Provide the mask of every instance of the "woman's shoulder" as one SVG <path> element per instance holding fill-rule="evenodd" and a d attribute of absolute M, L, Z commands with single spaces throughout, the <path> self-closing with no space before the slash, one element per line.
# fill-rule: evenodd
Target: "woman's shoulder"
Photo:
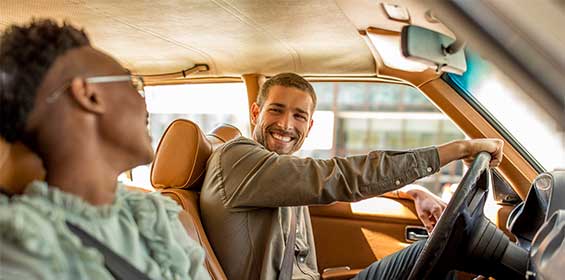
<path fill-rule="evenodd" d="M 118 190 L 118 195 L 124 207 L 120 210 L 128 212 L 126 214 L 131 216 L 140 227 L 146 225 L 149 227 L 144 230 L 152 230 L 154 224 L 168 224 L 172 221 L 178 219 L 178 214 L 182 209 L 174 200 L 155 191 L 147 192 L 127 189 L 121 185 Z"/>
<path fill-rule="evenodd" d="M 123 187 L 119 192 L 128 210 L 131 214 L 152 255 L 157 255 L 161 257 L 156 260 L 163 271 L 164 278 L 187 278 L 187 276 L 192 275 L 191 279 L 208 279 L 206 272 L 203 268 L 204 252 L 198 243 L 190 238 L 179 220 L 179 213 L 182 209 L 174 200 L 157 192 L 144 192 L 128 190 Z"/>
<path fill-rule="evenodd" d="M 173 199 L 167 196 L 163 195 L 157 191 L 146 191 L 129 188 L 123 185 L 120 185 L 118 191 L 118 196 L 127 204 L 131 206 L 138 206 L 142 205 L 156 207 L 163 207 L 168 210 L 179 212 L 181 208 Z"/>
<path fill-rule="evenodd" d="M 47 258 L 54 254 L 58 247 L 56 230 L 58 223 L 54 222 L 57 218 L 57 213 L 46 213 L 26 202 L 26 199 L 15 198 L 9 199 L 3 196 L 0 200 L 0 242 L 10 244 L 14 247 L 24 251 L 31 255 Z"/>

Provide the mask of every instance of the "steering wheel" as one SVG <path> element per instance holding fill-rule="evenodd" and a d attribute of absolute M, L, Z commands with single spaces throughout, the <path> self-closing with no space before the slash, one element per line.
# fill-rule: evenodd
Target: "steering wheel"
<path fill-rule="evenodd" d="M 490 225 L 481 226 L 485 221 L 483 210 L 489 188 L 492 182 L 489 164 L 491 157 L 489 153 L 483 152 L 478 154 L 471 166 L 462 179 L 457 189 L 436 225 L 427 241 L 412 270 L 408 279 L 412 280 L 433 279 L 442 279 L 449 270 L 462 268 L 465 264 L 464 260 L 469 257 L 469 243 L 474 242 L 473 237 L 476 233 L 476 227 L 483 228 Z"/>

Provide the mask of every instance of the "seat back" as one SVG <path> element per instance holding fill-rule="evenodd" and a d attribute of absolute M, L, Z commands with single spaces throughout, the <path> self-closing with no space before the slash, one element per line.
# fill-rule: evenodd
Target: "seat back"
<path fill-rule="evenodd" d="M 203 181 L 208 158 L 214 149 L 225 142 L 242 135 L 237 128 L 227 125 L 221 125 L 207 135 L 203 134 L 196 124 L 187 120 L 176 120 L 168 127 L 159 144 L 151 172 L 151 181 L 153 186 L 164 195 L 171 197 L 184 209 L 179 216 L 189 235 L 200 243 L 206 251 L 206 267 L 214 280 L 222 280 L 227 279 L 214 253 L 206 236 L 200 219 L 199 202 L 199 191 Z M 0 191 L 10 194 L 21 194 L 28 183 L 35 179 L 42 180 L 45 176 L 45 171 L 39 157 L 22 144 L 18 143 L 11 144 L 0 138 Z M 133 187 L 129 189 L 141 190 L 142 189 Z"/>
<path fill-rule="evenodd" d="M 22 193 L 26 185 L 33 180 L 42 180 L 45 176 L 45 171 L 43 167 L 42 162 L 38 156 L 21 143 L 9 143 L 0 138 L 0 190 L 5 193 L 10 194 L 18 194 Z"/>
<path fill-rule="evenodd" d="M 151 182 L 154 188 L 173 199 L 184 209 L 179 216 L 189 235 L 200 243 L 206 252 L 206 267 L 214 280 L 222 280 L 227 278 L 216 257 L 206 235 L 200 218 L 199 201 L 199 194 L 205 174 L 207 161 L 213 150 L 222 144 L 241 135 L 238 129 L 229 125 L 220 125 L 206 136 L 196 124 L 190 121 L 180 119 L 172 122 L 167 129 L 160 141 L 151 170 Z"/>

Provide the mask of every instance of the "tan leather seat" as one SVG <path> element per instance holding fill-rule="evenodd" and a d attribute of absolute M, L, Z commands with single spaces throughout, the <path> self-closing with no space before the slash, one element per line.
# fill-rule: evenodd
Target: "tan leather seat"
<path fill-rule="evenodd" d="M 45 171 L 42 165 L 41 159 L 34 153 L 30 151 L 27 147 L 20 143 L 8 143 L 3 139 L 0 138 L 0 189 L 4 192 L 10 194 L 18 194 L 22 193 L 25 187 L 30 182 L 34 180 L 42 180 L 45 176 Z"/>
<path fill-rule="evenodd" d="M 184 210 L 180 214 L 180 219 L 190 236 L 201 244 L 206 251 L 206 266 L 212 278 L 216 280 L 222 280 L 227 279 L 212 249 L 203 229 L 200 217 L 198 198 L 205 171 L 208 158 L 215 148 L 229 140 L 242 135 L 238 129 L 229 125 L 221 125 L 205 136 L 197 125 L 187 120 L 177 120 L 169 125 L 158 146 L 151 172 L 151 183 L 157 190 L 178 202 Z M 10 144 L 0 138 L 0 189 L 9 194 L 20 194 L 27 184 L 35 179 L 44 179 L 45 171 L 39 157 L 24 146 L 18 143 Z M 134 187 L 128 189 L 146 191 L 146 190 Z"/>
<path fill-rule="evenodd" d="M 199 203 L 199 195 L 206 168 L 207 160 L 215 148 L 229 140 L 241 136 L 240 130 L 230 125 L 221 125 L 205 136 L 198 126 L 191 121 L 179 119 L 172 122 L 167 129 L 160 141 L 151 170 L 151 182 L 154 188 L 177 201 L 185 211 L 181 212 L 180 218 L 191 237 L 200 242 L 206 252 L 206 266 L 212 278 L 216 280 L 227 279 L 214 253 L 203 228 L 200 216 Z"/>

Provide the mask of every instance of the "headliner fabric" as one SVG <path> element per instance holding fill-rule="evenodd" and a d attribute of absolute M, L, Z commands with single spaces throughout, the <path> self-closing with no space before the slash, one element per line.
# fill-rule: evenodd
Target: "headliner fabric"
<path fill-rule="evenodd" d="M 87 1 L 35 0 L 1 0 L 0 5 L 0 29 L 5 29 L 8 24 L 27 22 L 33 17 L 50 17 L 71 22 L 85 28 L 95 45 L 116 57 L 128 68 L 136 73 L 149 74 L 179 71 L 190 67 L 196 63 L 207 63 L 211 69 L 202 76 L 238 76 L 245 73 L 262 73 L 267 75 L 289 70 L 300 74 L 375 75 L 375 63 L 370 51 L 355 27 L 334 1 L 227 1 L 223 0 L 193 1 L 166 0 L 156 1 L 122 1 L 100 0 Z"/>

